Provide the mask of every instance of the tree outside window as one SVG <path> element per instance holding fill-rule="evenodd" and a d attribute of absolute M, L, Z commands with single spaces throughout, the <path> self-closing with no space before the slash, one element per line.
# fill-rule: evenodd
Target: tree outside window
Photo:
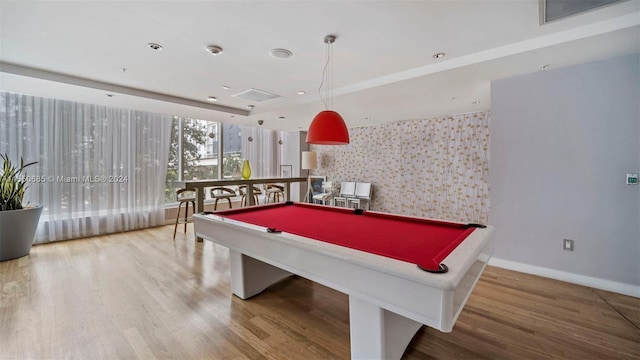
<path fill-rule="evenodd" d="M 165 203 L 176 203 L 176 191 L 180 186 L 175 183 L 180 180 L 203 179 L 218 179 L 218 164 L 222 163 L 222 172 L 223 178 L 232 178 L 242 165 L 241 153 L 240 126 L 233 124 L 220 124 L 211 121 L 183 118 L 175 116 L 172 123 L 171 140 L 165 190 Z M 220 138 L 223 138 L 223 152 L 222 158 L 218 152 Z M 181 154 L 183 158 L 182 169 L 182 178 L 179 178 Z M 182 127 L 182 154 L 180 150 L 180 131 Z"/>

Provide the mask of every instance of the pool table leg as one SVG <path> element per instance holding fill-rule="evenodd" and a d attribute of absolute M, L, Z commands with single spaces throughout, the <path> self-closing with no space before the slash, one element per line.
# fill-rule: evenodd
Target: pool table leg
<path fill-rule="evenodd" d="M 349 300 L 350 324 L 351 350 L 351 359 L 400 359 L 409 343 L 422 324 L 415 321 L 379 307 L 371 303 L 350 295 Z"/>
<path fill-rule="evenodd" d="M 234 250 L 230 249 L 229 253 L 230 261 L 231 283 L 233 295 L 234 294 L 242 299 L 247 299 L 258 294 L 271 285 L 293 274 L 284 270 L 258 260 Z"/>

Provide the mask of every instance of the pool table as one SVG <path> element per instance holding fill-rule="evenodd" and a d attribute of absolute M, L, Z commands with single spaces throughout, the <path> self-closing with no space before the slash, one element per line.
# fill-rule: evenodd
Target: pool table
<path fill-rule="evenodd" d="M 258 294 L 269 286 L 293 274 L 301 276 L 349 295 L 351 359 L 400 359 L 412 337 L 423 324 L 450 333 L 458 316 L 492 254 L 491 226 L 468 224 L 309 204 L 288 202 L 193 215 L 196 235 L 229 248 L 232 292 L 238 297 L 247 299 Z"/>

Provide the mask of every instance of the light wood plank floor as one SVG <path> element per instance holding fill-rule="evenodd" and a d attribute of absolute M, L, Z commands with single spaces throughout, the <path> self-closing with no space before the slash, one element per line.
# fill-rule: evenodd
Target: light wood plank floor
<path fill-rule="evenodd" d="M 190 233 L 180 234 L 172 241 L 172 225 L 141 231 L 35 246 L 29 257 L 0 263 L 0 359 L 48 358 L 114 359 L 118 358 L 237 359 L 349 359 L 348 296 L 299 277 L 286 280 L 245 302 L 230 294 L 227 250 L 208 242 L 195 244 Z M 496 268 L 488 267 L 450 334 L 423 327 L 416 336 L 402 359 L 640 359 L 640 299 Z"/>

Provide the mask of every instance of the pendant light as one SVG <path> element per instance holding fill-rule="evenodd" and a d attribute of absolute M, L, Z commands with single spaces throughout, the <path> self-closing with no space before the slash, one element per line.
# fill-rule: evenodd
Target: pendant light
<path fill-rule="evenodd" d="M 306 142 L 310 144 L 333 145 L 342 145 L 349 144 L 349 137 L 348 130 L 344 121 L 340 114 L 335 111 L 329 109 L 332 105 L 332 85 L 333 87 L 332 68 L 333 63 L 332 54 L 332 44 L 336 41 L 336 36 L 332 35 L 327 35 L 324 39 L 325 44 L 327 44 L 327 58 L 323 73 L 323 79 L 318 91 L 326 109 L 317 114 L 312 121 L 307 133 Z M 325 86 L 326 97 L 330 103 L 327 107 L 327 102 L 322 98 L 321 91 L 322 86 L 325 82 L 326 76 L 326 88 Z M 329 66 L 329 72 L 326 71 Z"/>

